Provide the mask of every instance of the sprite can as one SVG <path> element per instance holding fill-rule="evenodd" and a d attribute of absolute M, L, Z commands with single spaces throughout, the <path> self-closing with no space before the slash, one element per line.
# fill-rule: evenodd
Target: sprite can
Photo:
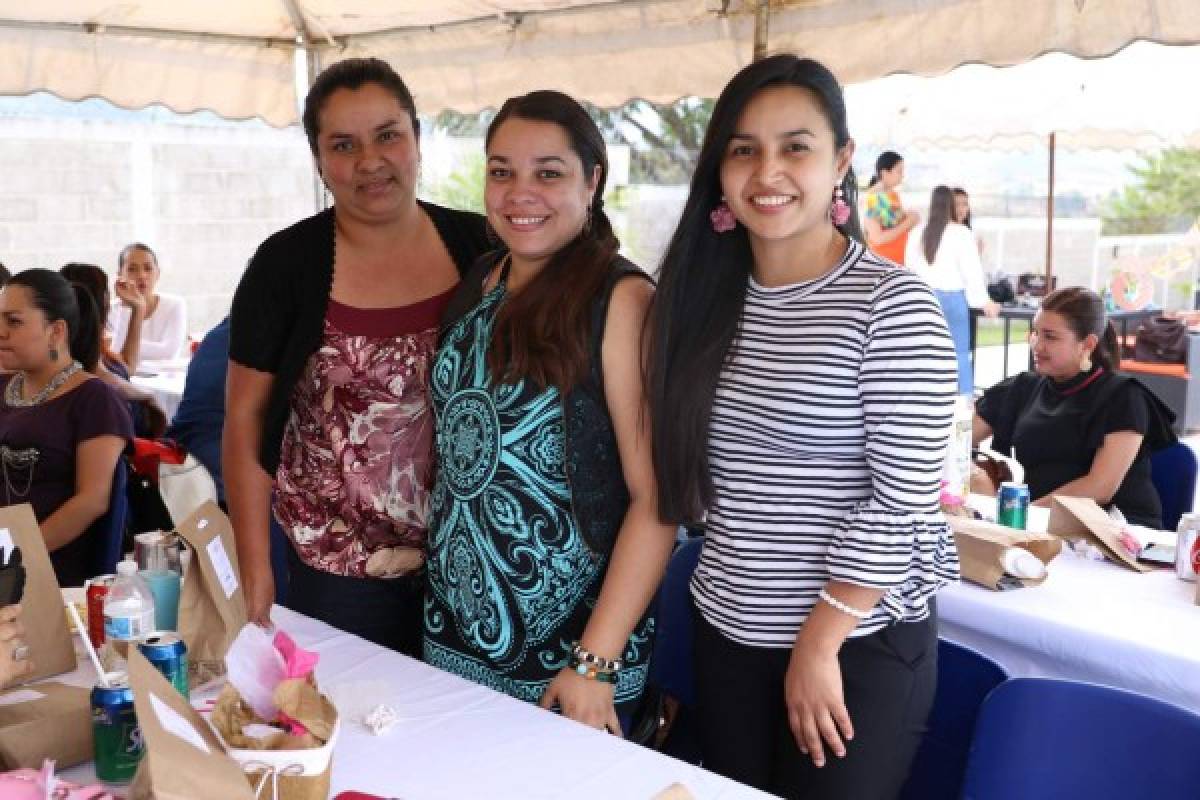
<path fill-rule="evenodd" d="M 185 644 L 178 633 L 168 631 L 152 633 L 143 639 L 138 648 L 148 661 L 158 669 L 184 698 L 189 698 L 187 650 Z"/>
<path fill-rule="evenodd" d="M 106 673 L 105 678 L 108 684 L 98 683 L 92 690 L 91 701 L 95 770 L 98 778 L 105 783 L 127 783 L 132 780 L 143 752 L 143 743 L 134 708 L 133 691 L 125 672 Z"/>
<path fill-rule="evenodd" d="M 1013 482 L 1003 482 L 998 493 L 997 523 L 1004 526 L 1022 530 L 1026 529 L 1028 510 L 1031 498 L 1029 490 L 1026 484 Z"/>

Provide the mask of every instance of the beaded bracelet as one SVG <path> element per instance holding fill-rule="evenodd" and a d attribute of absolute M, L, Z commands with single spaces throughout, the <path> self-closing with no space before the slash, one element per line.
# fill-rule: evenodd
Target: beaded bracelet
<path fill-rule="evenodd" d="M 819 598 L 838 611 L 856 618 L 859 620 L 866 620 L 871 616 L 873 609 L 863 610 L 855 608 L 834 597 L 823 588 L 819 593 Z"/>
<path fill-rule="evenodd" d="M 612 671 L 607 671 L 597 668 L 596 666 L 585 663 L 573 656 L 569 662 L 569 667 L 576 673 L 585 678 L 603 683 L 616 684 L 617 680 L 617 674 Z"/>
<path fill-rule="evenodd" d="M 619 672 L 623 665 L 621 659 L 606 659 L 592 653 L 583 647 L 579 641 L 573 643 L 572 656 L 582 662 L 608 672 Z"/>

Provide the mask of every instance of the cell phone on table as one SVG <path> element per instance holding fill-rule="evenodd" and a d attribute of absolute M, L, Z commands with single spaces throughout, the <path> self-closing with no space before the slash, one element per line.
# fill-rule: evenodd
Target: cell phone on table
<path fill-rule="evenodd" d="M 1149 545 L 1141 550 L 1138 556 L 1138 560 L 1161 565 L 1171 566 L 1175 564 L 1176 547 L 1172 545 L 1154 543 Z"/>

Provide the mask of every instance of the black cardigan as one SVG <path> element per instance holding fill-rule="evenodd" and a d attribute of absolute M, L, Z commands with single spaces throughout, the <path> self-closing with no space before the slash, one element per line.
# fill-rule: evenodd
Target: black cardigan
<path fill-rule="evenodd" d="M 270 236 L 257 249 L 240 281 L 233 299 L 229 356 L 232 362 L 274 375 L 264 420 L 259 461 L 270 475 L 278 468 L 284 431 L 291 412 L 291 398 L 294 387 L 313 352 L 319 347 L 333 278 L 335 229 L 333 209 L 327 209 Z M 492 248 L 488 244 L 483 216 L 418 201 L 421 208 L 429 215 L 461 275 L 466 273 L 478 256 Z"/>

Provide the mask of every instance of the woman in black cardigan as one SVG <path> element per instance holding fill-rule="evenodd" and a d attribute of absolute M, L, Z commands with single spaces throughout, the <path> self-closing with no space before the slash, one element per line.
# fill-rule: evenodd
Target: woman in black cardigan
<path fill-rule="evenodd" d="M 303 121 L 320 176 L 334 199 L 333 207 L 272 236 L 259 247 L 239 285 L 233 303 L 227 412 L 223 441 L 225 478 L 249 620 L 266 625 L 275 594 L 269 556 L 269 515 L 272 510 L 290 540 L 291 607 L 376 642 L 416 655 L 419 644 L 423 559 L 430 488 L 433 423 L 427 397 L 428 369 L 442 312 L 465 269 L 488 247 L 482 217 L 418 202 L 419 126 L 412 98 L 398 74 L 378 59 L 351 59 L 334 64 L 319 76 L 307 97 Z"/>

